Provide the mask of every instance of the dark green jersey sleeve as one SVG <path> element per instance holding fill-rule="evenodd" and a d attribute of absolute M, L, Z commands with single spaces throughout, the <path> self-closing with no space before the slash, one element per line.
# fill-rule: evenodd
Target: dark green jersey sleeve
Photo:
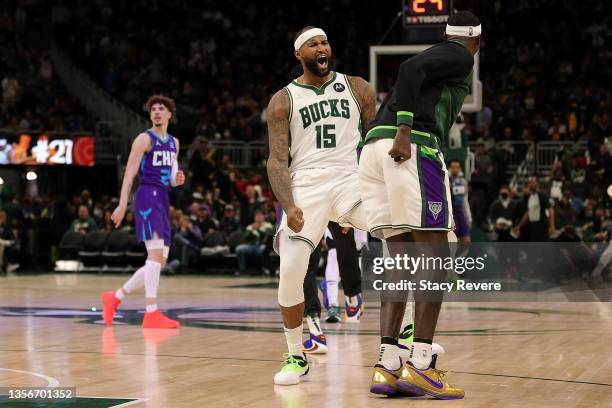
<path fill-rule="evenodd" d="M 474 60 L 470 52 L 463 46 L 442 46 L 431 48 L 403 62 L 400 67 L 395 87 L 397 114 L 396 125 L 404 124 L 412 127 L 415 110 L 417 112 L 420 91 L 423 86 L 433 82 L 440 82 L 451 85 L 462 83 L 472 70 Z"/>

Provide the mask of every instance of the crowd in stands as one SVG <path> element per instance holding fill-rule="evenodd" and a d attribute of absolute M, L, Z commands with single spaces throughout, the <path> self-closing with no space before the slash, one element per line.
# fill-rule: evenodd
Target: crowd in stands
<path fill-rule="evenodd" d="M 400 7 L 400 2 L 364 2 L 311 0 L 307 6 L 284 2 L 282 7 L 265 8 L 253 3 L 178 0 L 171 7 L 142 0 L 123 2 L 79 0 L 69 4 L 59 1 L 41 8 L 42 2 L 1 1 L 0 24 L 2 107 L 0 113 L 0 130 L 39 129 L 67 132 L 94 128 L 90 117 L 68 95 L 55 74 L 48 49 L 41 33 L 49 19 L 57 42 L 72 62 L 88 73 L 107 92 L 137 112 L 144 114 L 143 103 L 150 94 L 161 92 L 176 99 L 178 123 L 172 131 L 184 140 L 183 146 L 194 140 L 188 154 L 188 185 L 173 194 L 172 220 L 174 241 L 171 257 L 184 264 L 205 245 L 207 235 L 219 231 L 227 241 L 236 230 L 244 233 L 246 241 L 235 248 L 237 254 L 260 256 L 269 250 L 270 227 L 279 217 L 265 174 L 260 167 L 240 172 L 227 156 L 219 155 L 210 140 L 266 140 L 265 109 L 271 94 L 288 82 L 290 69 L 296 64 L 291 48 L 293 33 L 306 23 L 320 23 L 329 34 L 339 71 L 368 78 L 368 45 L 376 44 Z M 579 239 L 587 241 L 607 241 L 611 236 L 610 205 L 605 190 L 612 182 L 612 96 L 610 70 L 612 31 L 604 1 L 578 2 L 548 0 L 535 2 L 524 0 L 483 2 L 455 0 L 456 8 L 471 8 L 480 18 L 484 28 L 480 58 L 480 75 L 483 86 L 484 105 L 481 113 L 464 115 L 463 131 L 473 143 L 477 158 L 472 181 L 472 216 L 475 226 L 496 233 L 496 239 Z M 111 196 L 93 197 L 86 191 L 70 200 L 46 197 L 21 197 L 3 192 L 0 239 L 15 241 L 14 251 L 23 254 L 43 253 L 47 243 L 39 244 L 32 231 L 34 225 L 51 230 L 50 247 L 59 243 L 63 231 L 113 230 L 109 217 L 116 201 Z M 495 145 L 499 140 L 580 142 L 561 151 L 551 172 L 522 186 L 510 188 L 505 168 L 510 152 Z M 133 233 L 133 214 L 128 212 L 123 228 Z M 537 203 L 542 212 L 540 218 L 528 210 Z M 539 232 L 529 233 L 537 219 Z M 2 238 L 10 229 L 15 239 Z M 399 42 L 392 34 L 386 43 Z M 378 83 L 393 83 L 383 77 Z"/>
<path fill-rule="evenodd" d="M 612 184 L 612 124 L 609 113 L 605 108 L 587 133 L 589 137 L 584 144 L 574 146 L 566 145 L 558 152 L 551 172 L 543 178 L 544 183 L 541 187 L 535 180 L 537 187 L 525 186 L 525 191 L 519 191 L 504 185 L 499 189 L 500 197 L 490 206 L 488 220 L 493 229 L 499 231 L 496 221 L 502 213 L 504 218 L 514 221 L 514 226 L 528 209 L 528 200 L 531 195 L 537 192 L 543 208 L 547 208 L 547 224 L 539 227 L 544 230 L 538 236 L 548 239 L 567 241 L 571 240 L 592 242 L 593 241 L 606 242 L 612 237 L 611 202 L 607 190 Z M 503 240 L 507 240 L 510 229 L 507 225 L 500 236 Z M 507 198 L 501 197 L 501 193 L 507 193 Z M 511 211 L 515 206 L 518 213 Z M 504 209 L 500 209 L 502 202 Z"/>
<path fill-rule="evenodd" d="M 205 1 L 197 2 L 177 1 L 170 7 L 143 1 L 130 1 L 118 5 L 108 0 L 93 2 L 81 2 L 72 10 L 73 29 L 67 41 L 74 61 L 95 79 L 101 87 L 139 113 L 143 113 L 143 103 L 150 94 L 160 92 L 175 98 L 179 121 L 175 131 L 189 141 L 197 134 L 210 139 L 259 140 L 265 137 L 265 109 L 271 95 L 289 82 L 290 70 L 298 63 L 293 56 L 293 34 L 309 22 L 320 21 L 329 34 L 335 58 L 342 72 L 367 77 L 368 44 L 375 43 L 401 6 L 392 2 L 376 3 L 360 2 L 358 8 L 349 0 L 333 1 L 312 0 L 307 3 L 283 2 L 281 7 L 266 7 L 255 2 L 250 3 Z M 382 18 L 362 22 L 368 29 L 363 29 L 358 22 L 370 13 L 378 13 Z"/>
<path fill-rule="evenodd" d="M 2 1 L 0 15 L 0 46 L 2 50 L 0 57 L 0 81 L 2 102 L 0 106 L 0 131 L 11 133 L 23 131 L 74 132 L 94 129 L 95 123 L 92 118 L 78 102 L 71 97 L 55 73 L 49 50 L 49 44 L 43 40 L 47 37 L 43 34 L 44 22 L 44 10 L 35 2 L 24 2 Z"/>
<path fill-rule="evenodd" d="M 233 250 L 237 255 L 241 273 L 247 273 L 246 257 L 266 259 L 271 250 L 271 239 L 274 233 L 277 219 L 277 209 L 269 188 L 256 173 L 243 174 L 231 166 L 219 167 L 214 162 L 203 182 L 197 175 L 198 153 L 191 158 L 190 169 L 197 170 L 190 173 L 189 181 L 184 187 L 173 190 L 170 214 L 173 241 L 169 260 L 177 260 L 174 266 L 188 266 L 207 244 L 207 236 L 219 237 L 215 244 L 227 245 L 230 236 L 238 234 Z M 25 260 L 35 253 L 56 256 L 56 249 L 66 231 L 72 231 L 86 234 L 93 231 L 112 232 L 115 228 L 110 217 L 118 202 L 116 197 L 107 196 L 93 197 L 87 189 L 68 200 L 62 197 L 23 197 L 12 194 L 9 189 L 4 189 L 0 202 L 0 254 L 3 247 L 2 242 L 10 237 L 4 235 L 6 226 L 12 226 L 10 239 L 19 243 L 19 258 Z M 134 212 L 129 209 L 119 230 L 134 234 Z"/>

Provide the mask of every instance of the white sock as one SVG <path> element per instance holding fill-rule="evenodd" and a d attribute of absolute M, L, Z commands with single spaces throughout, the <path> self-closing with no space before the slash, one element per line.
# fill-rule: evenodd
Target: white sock
<path fill-rule="evenodd" d="M 290 355 L 303 356 L 302 349 L 302 345 L 303 323 L 297 327 L 292 329 L 284 328 L 284 331 L 288 347 L 288 351 Z"/>
<path fill-rule="evenodd" d="M 157 310 L 158 310 L 158 306 L 155 302 L 155 304 L 150 304 L 152 305 L 147 304 L 146 307 L 146 311 L 147 313 L 151 313 Z"/>
<path fill-rule="evenodd" d="M 432 359 L 432 345 L 428 343 L 416 342 L 412 342 L 412 348 L 411 353 L 409 361 L 417 368 L 421 370 L 427 369 L 431 363 Z"/>
<path fill-rule="evenodd" d="M 309 330 L 309 332 L 315 335 L 315 336 L 319 336 L 323 334 L 320 323 L 320 320 L 318 316 L 313 316 L 308 315 L 306 318 L 307 323 Z"/>
<path fill-rule="evenodd" d="M 409 299 L 406 304 L 406 305 L 402 322 L 401 326 L 401 330 L 404 331 L 407 325 L 413 325 L 413 306 L 414 304 Z"/>
<path fill-rule="evenodd" d="M 381 343 L 378 364 L 381 365 L 390 370 L 396 370 L 401 367 L 401 363 L 398 346 L 393 344 L 389 344 Z"/>
<path fill-rule="evenodd" d="M 123 291 L 122 288 L 118 288 L 115 293 L 115 297 L 120 300 L 122 301 L 125 297 L 124 289 Z"/>
<path fill-rule="evenodd" d="M 142 267 L 138 269 L 122 287 L 123 291 L 123 297 L 125 294 L 129 294 L 143 286 L 146 266 L 146 262 Z M 116 292 L 115 296 L 119 299 L 119 297 Z"/>
<path fill-rule="evenodd" d="M 331 306 L 338 307 L 338 281 L 326 281 L 327 287 L 327 293 L 329 305 L 331 308 Z"/>
<path fill-rule="evenodd" d="M 161 269 L 161 263 L 147 260 L 145 264 L 141 269 L 144 269 L 144 275 L 145 293 L 147 298 L 157 298 L 157 294 Z"/>

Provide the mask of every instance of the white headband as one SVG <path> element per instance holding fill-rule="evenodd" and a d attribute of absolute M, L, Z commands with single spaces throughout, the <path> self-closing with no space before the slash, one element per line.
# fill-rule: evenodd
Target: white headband
<path fill-rule="evenodd" d="M 448 35 L 454 35 L 466 37 L 475 37 L 481 35 L 481 25 L 475 26 L 476 27 L 470 26 L 455 26 L 447 25 L 445 33 Z"/>
<path fill-rule="evenodd" d="M 294 48 L 296 51 L 307 41 L 312 38 L 316 36 L 324 36 L 326 40 L 327 38 L 326 34 L 322 29 L 318 28 L 311 28 L 298 36 L 294 43 Z"/>

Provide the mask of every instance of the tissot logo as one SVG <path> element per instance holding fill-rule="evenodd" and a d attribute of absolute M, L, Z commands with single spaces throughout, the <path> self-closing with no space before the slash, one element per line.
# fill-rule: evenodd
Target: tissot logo
<path fill-rule="evenodd" d="M 345 90 L 345 86 L 344 85 L 340 83 L 336 83 L 335 85 L 334 83 L 333 89 L 338 92 L 343 92 Z"/>

